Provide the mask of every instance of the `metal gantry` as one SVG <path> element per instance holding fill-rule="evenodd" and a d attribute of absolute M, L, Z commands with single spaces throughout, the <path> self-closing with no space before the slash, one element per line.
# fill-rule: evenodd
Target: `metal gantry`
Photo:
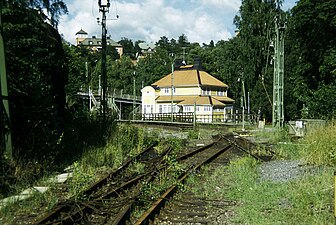
<path fill-rule="evenodd" d="M 277 16 L 275 19 L 275 29 L 274 62 L 274 69 L 273 92 L 273 99 L 272 120 L 273 127 L 283 128 L 284 123 L 284 33 L 285 27 L 281 20 Z"/>

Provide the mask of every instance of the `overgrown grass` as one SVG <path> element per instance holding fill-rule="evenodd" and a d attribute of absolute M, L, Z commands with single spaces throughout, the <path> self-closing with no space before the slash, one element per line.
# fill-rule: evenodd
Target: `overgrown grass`
<path fill-rule="evenodd" d="M 204 186 L 196 185 L 200 182 L 196 176 L 191 180 L 195 188 L 193 191 L 208 199 L 214 199 L 233 200 L 237 202 L 237 205 L 229 209 L 234 211 L 234 217 L 230 218 L 233 224 L 267 225 L 272 224 L 302 224 L 306 225 L 315 224 L 334 224 L 333 205 L 333 198 L 334 188 L 333 173 L 336 161 L 336 131 L 335 122 L 330 122 L 327 126 L 317 128 L 308 133 L 306 136 L 297 142 L 291 142 L 285 131 L 264 132 L 258 136 L 262 139 L 265 136 L 275 144 L 274 151 L 279 154 L 278 159 L 303 159 L 309 164 L 314 165 L 315 170 L 309 170 L 296 179 L 285 182 L 279 182 L 264 180 L 260 177 L 260 163 L 249 157 L 242 158 L 231 162 L 228 167 L 222 167 L 207 175 L 205 175 L 206 179 Z"/>
<path fill-rule="evenodd" d="M 320 126 L 309 132 L 306 135 L 302 142 L 303 145 L 300 149 L 300 155 L 304 158 L 307 163 L 317 165 L 325 165 L 336 166 L 336 121 L 331 121 L 325 126 Z"/>
<path fill-rule="evenodd" d="M 279 183 L 261 180 L 258 174 L 258 163 L 252 158 L 246 157 L 233 162 L 227 167 L 222 167 L 216 170 L 213 174 L 209 175 L 203 187 L 197 187 L 195 191 L 208 199 L 213 199 L 234 200 L 238 204 L 234 207 L 235 217 L 230 220 L 235 224 L 265 225 L 276 224 L 334 224 L 332 209 L 333 197 L 333 175 L 332 170 L 327 168 L 319 170 L 316 174 L 306 174 L 299 179 L 285 183 Z M 203 190 L 197 192 L 197 188 Z M 196 179 L 194 183 L 200 182 Z"/>
<path fill-rule="evenodd" d="M 290 141 L 290 137 L 288 134 L 287 129 L 280 129 L 268 128 L 259 131 L 254 134 L 256 135 L 254 135 L 257 141 L 266 141 L 269 143 L 274 144 L 280 142 L 288 142 Z"/>
<path fill-rule="evenodd" d="M 131 157 L 139 153 L 152 142 L 157 141 L 157 136 L 153 135 L 149 137 L 146 135 L 143 129 L 130 126 L 119 126 L 113 131 L 106 146 L 96 148 L 92 147 L 86 149 L 78 160 L 72 164 L 73 172 L 73 178 L 67 181 L 67 192 L 59 195 L 58 185 L 48 182 L 48 178 L 43 178 L 34 185 L 46 185 L 52 188 L 44 194 L 36 194 L 27 200 L 12 204 L 0 209 L 0 224 L 16 224 L 15 218 L 19 218 L 30 217 L 30 220 L 38 215 L 34 212 L 39 212 L 38 216 L 40 216 L 41 212 L 51 210 L 58 202 L 71 197 L 78 199 L 85 197 L 80 195 L 83 190 L 101 177 L 101 176 L 118 167 L 129 157 Z M 135 165 L 134 171 L 140 172 L 143 170 L 142 165 Z M 172 141 L 173 145 L 178 145 L 179 141 Z"/>

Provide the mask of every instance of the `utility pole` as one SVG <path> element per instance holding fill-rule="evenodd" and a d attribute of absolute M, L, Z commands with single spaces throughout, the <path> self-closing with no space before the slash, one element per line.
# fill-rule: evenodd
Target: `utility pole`
<path fill-rule="evenodd" d="M 284 33 L 285 27 L 282 21 L 277 17 L 275 17 L 275 29 L 276 37 L 275 35 L 274 58 L 274 70 L 273 93 L 273 104 L 272 119 L 272 123 L 273 127 L 282 128 L 284 124 Z"/>
<path fill-rule="evenodd" d="M 108 0 L 104 3 L 102 3 L 102 0 L 98 0 L 99 10 L 102 14 L 102 19 L 101 23 L 102 29 L 102 61 L 101 65 L 102 87 L 102 91 L 101 110 L 103 115 L 103 119 L 105 122 L 106 118 L 107 106 L 107 99 L 106 95 L 107 87 L 107 79 L 106 60 L 106 36 L 107 32 L 106 25 L 106 14 L 109 10 L 110 5 L 110 1 Z"/>
<path fill-rule="evenodd" d="M 172 67 L 171 70 L 172 70 L 171 77 L 171 120 L 173 123 L 173 97 L 174 93 L 173 95 L 174 89 L 174 62 L 173 60 L 171 67 Z"/>
<path fill-rule="evenodd" d="M 134 70 L 133 75 L 133 120 L 135 120 L 135 116 L 136 102 L 136 89 L 135 80 L 135 76 L 136 72 Z"/>
<path fill-rule="evenodd" d="M 3 31 L 1 15 L 2 8 L 0 2 L 0 75 L 1 79 L 0 81 L 1 87 L 0 85 L 1 91 L 1 100 L 0 111 L 1 109 L 0 119 L 1 125 L 3 130 L 1 131 L 3 136 L 2 138 L 3 140 L 2 142 L 4 146 L 2 146 L 5 150 L 4 155 L 10 159 L 12 159 L 12 142 L 11 135 L 10 120 L 9 101 L 8 96 L 7 77 L 6 72 L 5 61 L 4 44 L 2 35 Z"/>
<path fill-rule="evenodd" d="M 174 104 L 173 106 L 174 87 L 174 68 L 175 58 L 174 53 L 171 54 L 172 58 L 171 71 L 171 122 L 173 122 L 173 108 Z"/>

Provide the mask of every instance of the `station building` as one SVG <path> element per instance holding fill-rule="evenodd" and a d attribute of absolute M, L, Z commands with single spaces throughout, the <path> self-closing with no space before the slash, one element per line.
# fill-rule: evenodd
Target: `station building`
<path fill-rule="evenodd" d="M 144 117 L 154 114 L 164 114 L 193 113 L 196 117 L 197 122 L 226 122 L 233 113 L 233 106 L 234 100 L 228 97 L 227 93 L 229 86 L 206 72 L 202 69 L 200 61 L 195 61 L 195 65 L 184 65 L 177 67 L 169 74 L 149 86 L 144 87 L 142 90 L 142 113 Z"/>

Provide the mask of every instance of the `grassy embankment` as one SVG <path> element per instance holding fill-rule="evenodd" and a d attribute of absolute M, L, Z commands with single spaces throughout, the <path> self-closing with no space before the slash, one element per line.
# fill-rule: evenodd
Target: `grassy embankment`
<path fill-rule="evenodd" d="M 49 176 L 40 180 L 34 185 L 41 186 L 47 186 L 50 188 L 45 194 L 36 193 L 33 197 L 28 200 L 18 202 L 9 205 L 0 209 L 0 224 L 28 224 L 32 222 L 42 215 L 49 211 L 59 202 L 61 202 L 71 197 L 75 200 L 81 201 L 85 196 L 79 195 L 84 189 L 104 175 L 120 166 L 128 157 L 134 156 L 139 153 L 147 146 L 151 143 L 159 140 L 156 133 L 148 133 L 143 129 L 136 128 L 129 126 L 122 126 L 115 129 L 105 147 L 93 148 L 88 148 L 77 161 L 72 164 L 73 172 L 73 177 L 67 181 L 66 185 L 58 185 L 51 181 Z M 132 170 L 139 173 L 143 172 L 144 166 L 140 162 L 132 165 Z M 154 149 L 159 153 L 165 149 L 166 142 L 160 140 L 159 145 Z M 170 140 L 169 143 L 174 145 L 179 145 L 178 140 Z M 23 191 L 18 189 L 18 192 Z"/>
<path fill-rule="evenodd" d="M 228 167 L 222 167 L 209 177 L 206 183 L 205 192 L 202 188 L 202 195 L 209 199 L 220 199 L 233 200 L 237 201 L 237 205 L 233 207 L 234 215 L 230 220 L 234 224 L 257 224 L 255 225 L 270 224 L 334 224 L 333 205 L 333 195 L 334 191 L 333 182 L 333 174 L 336 164 L 336 121 L 328 123 L 325 127 L 317 128 L 295 143 L 291 142 L 284 132 L 264 133 L 267 137 L 272 139 L 276 146 L 275 150 L 278 154 L 278 160 L 296 160 L 298 159 L 303 161 L 302 169 L 306 167 L 313 168 L 304 173 L 298 178 L 282 182 L 261 179 L 260 172 L 260 163 L 249 157 L 242 158 L 232 162 Z"/>

